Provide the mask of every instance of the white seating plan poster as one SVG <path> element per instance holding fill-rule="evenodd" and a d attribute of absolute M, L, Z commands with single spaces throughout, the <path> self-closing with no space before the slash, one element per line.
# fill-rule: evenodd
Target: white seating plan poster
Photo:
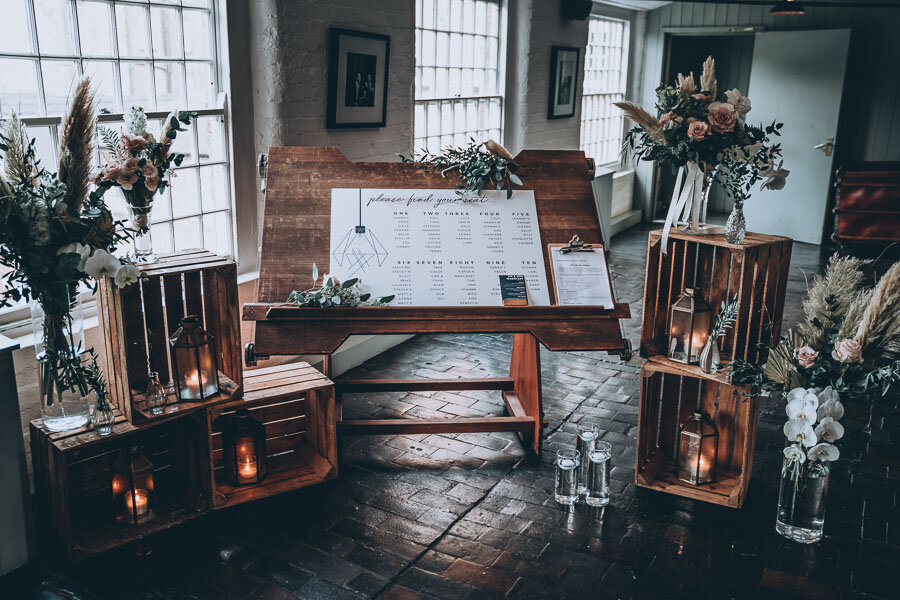
<path fill-rule="evenodd" d="M 549 295 L 533 191 L 517 191 L 507 200 L 505 191 L 487 191 L 478 196 L 462 196 L 453 190 L 368 189 L 333 188 L 332 192 L 330 246 L 331 273 L 340 279 L 359 278 L 363 290 L 375 296 L 396 295 L 393 305 L 421 306 L 502 306 L 499 275 L 525 275 L 530 305 L 549 305 Z"/>

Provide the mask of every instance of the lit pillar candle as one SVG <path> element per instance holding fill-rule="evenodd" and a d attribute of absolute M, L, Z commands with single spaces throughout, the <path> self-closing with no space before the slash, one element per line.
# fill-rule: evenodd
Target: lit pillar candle
<path fill-rule="evenodd" d="M 149 495 L 147 490 L 140 488 L 134 490 L 134 494 L 126 493 L 125 500 L 126 506 L 130 513 L 139 517 L 146 515 L 149 511 Z"/>
<path fill-rule="evenodd" d="M 202 375 L 196 370 L 194 370 L 185 376 L 185 386 L 193 397 L 201 397 L 201 386 L 204 390 L 208 383 L 206 375 Z"/>
<path fill-rule="evenodd" d="M 256 482 L 257 478 L 257 462 L 254 456 L 243 456 L 238 459 L 238 477 L 240 482 L 247 483 Z"/>

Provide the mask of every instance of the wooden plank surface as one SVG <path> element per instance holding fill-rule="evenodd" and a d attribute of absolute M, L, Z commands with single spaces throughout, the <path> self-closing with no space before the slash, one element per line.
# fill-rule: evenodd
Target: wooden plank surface
<path fill-rule="evenodd" d="M 421 433 L 462 433 L 503 431 L 516 432 L 526 432 L 534 430 L 535 425 L 533 417 L 511 417 L 504 417 L 431 418 L 423 419 L 375 419 L 343 420 L 337 423 L 339 432 L 345 435 L 377 435 Z"/>

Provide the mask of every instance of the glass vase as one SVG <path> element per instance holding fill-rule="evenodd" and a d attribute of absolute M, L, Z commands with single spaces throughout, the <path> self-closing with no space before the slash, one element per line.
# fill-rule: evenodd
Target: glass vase
<path fill-rule="evenodd" d="M 710 374 L 717 372 L 718 365 L 721 361 L 720 353 L 718 345 L 718 339 L 711 336 L 704 347 L 700 355 L 699 362 L 699 366 L 702 372 Z"/>
<path fill-rule="evenodd" d="M 726 241 L 731 244 L 741 244 L 746 234 L 746 222 L 743 210 L 743 201 L 735 201 L 733 209 L 728 218 L 725 225 L 725 229 L 724 233 Z"/>
<path fill-rule="evenodd" d="M 702 191 L 700 197 L 699 223 L 694 223 L 692 214 L 688 214 L 687 219 L 687 226 L 684 232 L 698 235 L 713 235 L 723 233 L 724 228 L 721 226 L 707 224 L 706 221 L 709 199 L 713 183 L 715 182 L 718 170 L 718 166 L 711 168 L 705 168 L 702 184 Z"/>
<path fill-rule="evenodd" d="M 137 264 L 149 264 L 157 262 L 158 258 L 153 251 L 151 224 L 152 200 L 147 199 L 139 194 L 131 194 L 125 192 L 126 201 L 129 211 L 131 228 L 133 232 L 133 262 Z"/>
<path fill-rule="evenodd" d="M 112 406 L 107 398 L 98 396 L 98 400 L 95 404 L 91 417 L 91 425 L 98 435 L 103 436 L 111 435 L 115 419 L 115 415 Z"/>
<path fill-rule="evenodd" d="M 816 543 L 823 537 L 824 521 L 827 498 L 830 469 L 826 463 L 805 461 L 784 457 L 781 478 L 776 523 L 776 531 L 787 539 L 806 544 Z"/>
<path fill-rule="evenodd" d="M 43 426 L 49 431 L 58 432 L 76 429 L 87 424 L 90 418 L 91 389 L 82 369 L 82 362 L 85 356 L 82 306 L 78 298 L 78 282 L 61 282 L 48 285 L 44 290 L 33 294 L 30 307 L 34 346 L 39 368 L 39 391 Z"/>

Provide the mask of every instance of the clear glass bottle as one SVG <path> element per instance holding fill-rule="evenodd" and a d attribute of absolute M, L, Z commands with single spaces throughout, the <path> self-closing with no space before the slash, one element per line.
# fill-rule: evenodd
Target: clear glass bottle
<path fill-rule="evenodd" d="M 151 414 L 155 415 L 162 414 L 165 408 L 167 397 L 165 389 L 159 381 L 159 377 L 157 372 L 150 372 L 145 398 L 145 407 Z"/>
<path fill-rule="evenodd" d="M 578 498 L 578 467 L 580 463 L 580 455 L 578 451 L 574 449 L 562 449 L 557 451 L 556 472 L 555 499 L 559 504 L 571 506 L 577 502 Z"/>
<path fill-rule="evenodd" d="M 830 468 L 827 463 L 808 461 L 801 461 L 784 457 L 781 478 L 776 523 L 776 531 L 781 535 L 798 543 L 811 544 L 820 541 L 823 537 L 825 513 L 829 482 Z"/>
<path fill-rule="evenodd" d="M 133 232 L 133 250 L 132 261 L 137 264 L 151 264 L 159 260 L 153 251 L 151 229 L 152 201 L 130 196 L 128 192 L 125 192 L 130 219 L 130 225 Z"/>
<path fill-rule="evenodd" d="M 717 338 L 711 336 L 708 340 L 701 353 L 699 361 L 699 366 L 702 372 L 709 374 L 717 372 L 719 363 L 721 362 L 721 358 Z"/>
<path fill-rule="evenodd" d="M 105 394 L 103 395 L 98 395 L 91 417 L 91 423 L 94 430 L 101 436 L 106 436 L 112 433 L 115 420 L 115 416 L 113 408 Z"/>

